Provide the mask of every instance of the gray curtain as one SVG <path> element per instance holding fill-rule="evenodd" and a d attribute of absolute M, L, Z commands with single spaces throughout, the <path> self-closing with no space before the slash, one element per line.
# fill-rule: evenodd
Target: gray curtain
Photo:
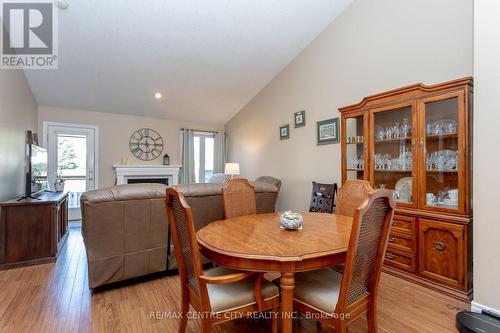
<path fill-rule="evenodd" d="M 181 159 L 182 167 L 180 171 L 180 183 L 183 184 L 195 183 L 194 156 L 194 131 L 190 129 L 181 129 L 182 136 Z"/>
<path fill-rule="evenodd" d="M 226 160 L 226 150 L 225 137 L 225 133 L 221 132 L 218 132 L 214 134 L 214 174 L 219 173 L 224 173 L 224 168 Z"/>

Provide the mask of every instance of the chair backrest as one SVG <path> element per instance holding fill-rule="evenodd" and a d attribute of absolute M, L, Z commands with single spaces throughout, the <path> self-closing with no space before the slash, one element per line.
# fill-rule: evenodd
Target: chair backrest
<path fill-rule="evenodd" d="M 380 189 L 372 191 L 362 205 L 355 210 L 345 268 L 336 311 L 344 311 L 350 305 L 364 297 L 370 296 L 369 300 L 375 300 L 389 234 L 390 226 L 394 215 L 395 205 L 392 195 L 392 191 Z"/>
<path fill-rule="evenodd" d="M 198 278 L 203 273 L 197 240 L 194 227 L 191 209 L 187 204 L 182 193 L 174 187 L 166 189 L 166 205 L 167 213 L 172 235 L 177 262 L 179 269 L 179 273 L 182 283 L 187 284 L 196 294 L 200 295 L 200 286 Z"/>
<path fill-rule="evenodd" d="M 364 180 L 347 180 L 343 186 L 339 189 L 337 194 L 336 209 L 335 213 L 338 215 L 342 215 L 349 216 L 353 217 L 355 211 L 365 200 L 370 192 L 374 190 L 371 186 L 369 182 Z"/>
<path fill-rule="evenodd" d="M 227 219 L 247 215 L 256 214 L 256 200 L 254 187 L 249 183 L 247 179 L 231 179 L 223 186 L 222 190 L 224 213 L 224 217 Z"/>
<path fill-rule="evenodd" d="M 335 201 L 335 196 L 337 192 L 337 183 L 327 184 L 329 183 L 318 183 L 314 181 L 312 183 L 312 191 L 309 212 L 332 213 Z"/>

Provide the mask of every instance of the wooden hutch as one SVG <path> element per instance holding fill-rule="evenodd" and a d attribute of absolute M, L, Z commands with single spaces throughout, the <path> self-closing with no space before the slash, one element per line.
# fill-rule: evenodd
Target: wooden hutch
<path fill-rule="evenodd" d="M 472 121 L 472 77 L 434 85 L 417 84 L 366 97 L 360 103 L 340 108 L 342 125 L 341 147 L 342 151 L 342 183 L 351 178 L 369 180 L 374 188 L 386 188 L 394 190 L 394 198 L 398 202 L 383 268 L 387 272 L 462 299 L 472 299 L 472 195 L 471 191 Z"/>

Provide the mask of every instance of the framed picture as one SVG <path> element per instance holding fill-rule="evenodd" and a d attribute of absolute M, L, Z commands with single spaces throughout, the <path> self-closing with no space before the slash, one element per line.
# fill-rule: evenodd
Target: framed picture
<path fill-rule="evenodd" d="M 294 127 L 296 128 L 305 126 L 305 110 L 301 110 L 303 111 L 295 112 L 294 115 Z"/>
<path fill-rule="evenodd" d="M 280 140 L 289 139 L 289 124 L 285 124 L 287 125 L 280 126 Z"/>
<path fill-rule="evenodd" d="M 339 118 L 334 118 L 326 120 L 317 122 L 317 143 L 318 145 L 334 143 L 339 143 L 340 138 L 339 131 Z"/>

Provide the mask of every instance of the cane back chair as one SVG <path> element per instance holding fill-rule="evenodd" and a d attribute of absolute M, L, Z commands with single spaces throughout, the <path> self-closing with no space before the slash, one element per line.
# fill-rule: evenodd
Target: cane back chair
<path fill-rule="evenodd" d="M 320 321 L 336 328 L 336 332 L 346 332 L 346 326 L 351 321 L 367 311 L 369 332 L 376 332 L 377 325 L 376 320 L 377 294 L 378 286 L 392 219 L 394 214 L 395 204 L 392 198 L 392 191 L 386 190 L 375 190 L 370 193 L 364 203 L 355 210 L 344 272 L 340 273 L 329 268 L 296 274 L 294 297 L 294 308 L 301 312 L 317 313 Z"/>
<path fill-rule="evenodd" d="M 263 278 L 262 273 L 241 272 L 222 267 L 214 268 L 203 272 L 198 245 L 196 238 L 191 209 L 187 204 L 182 193 L 177 188 L 168 188 L 166 192 L 166 207 L 177 261 L 179 269 L 179 275 L 181 283 L 181 320 L 178 332 L 185 332 L 190 304 L 196 311 L 201 313 L 201 333 L 211 332 L 211 325 L 237 318 L 243 317 L 252 312 L 272 310 L 279 311 L 279 291 L 277 287 Z M 277 316 L 273 316 L 272 328 L 273 332 L 277 332 Z"/>
<path fill-rule="evenodd" d="M 251 185 L 247 179 L 231 179 L 223 186 L 222 191 L 224 214 L 225 219 L 235 218 L 240 216 L 256 214 L 256 205 L 255 188 Z"/>

